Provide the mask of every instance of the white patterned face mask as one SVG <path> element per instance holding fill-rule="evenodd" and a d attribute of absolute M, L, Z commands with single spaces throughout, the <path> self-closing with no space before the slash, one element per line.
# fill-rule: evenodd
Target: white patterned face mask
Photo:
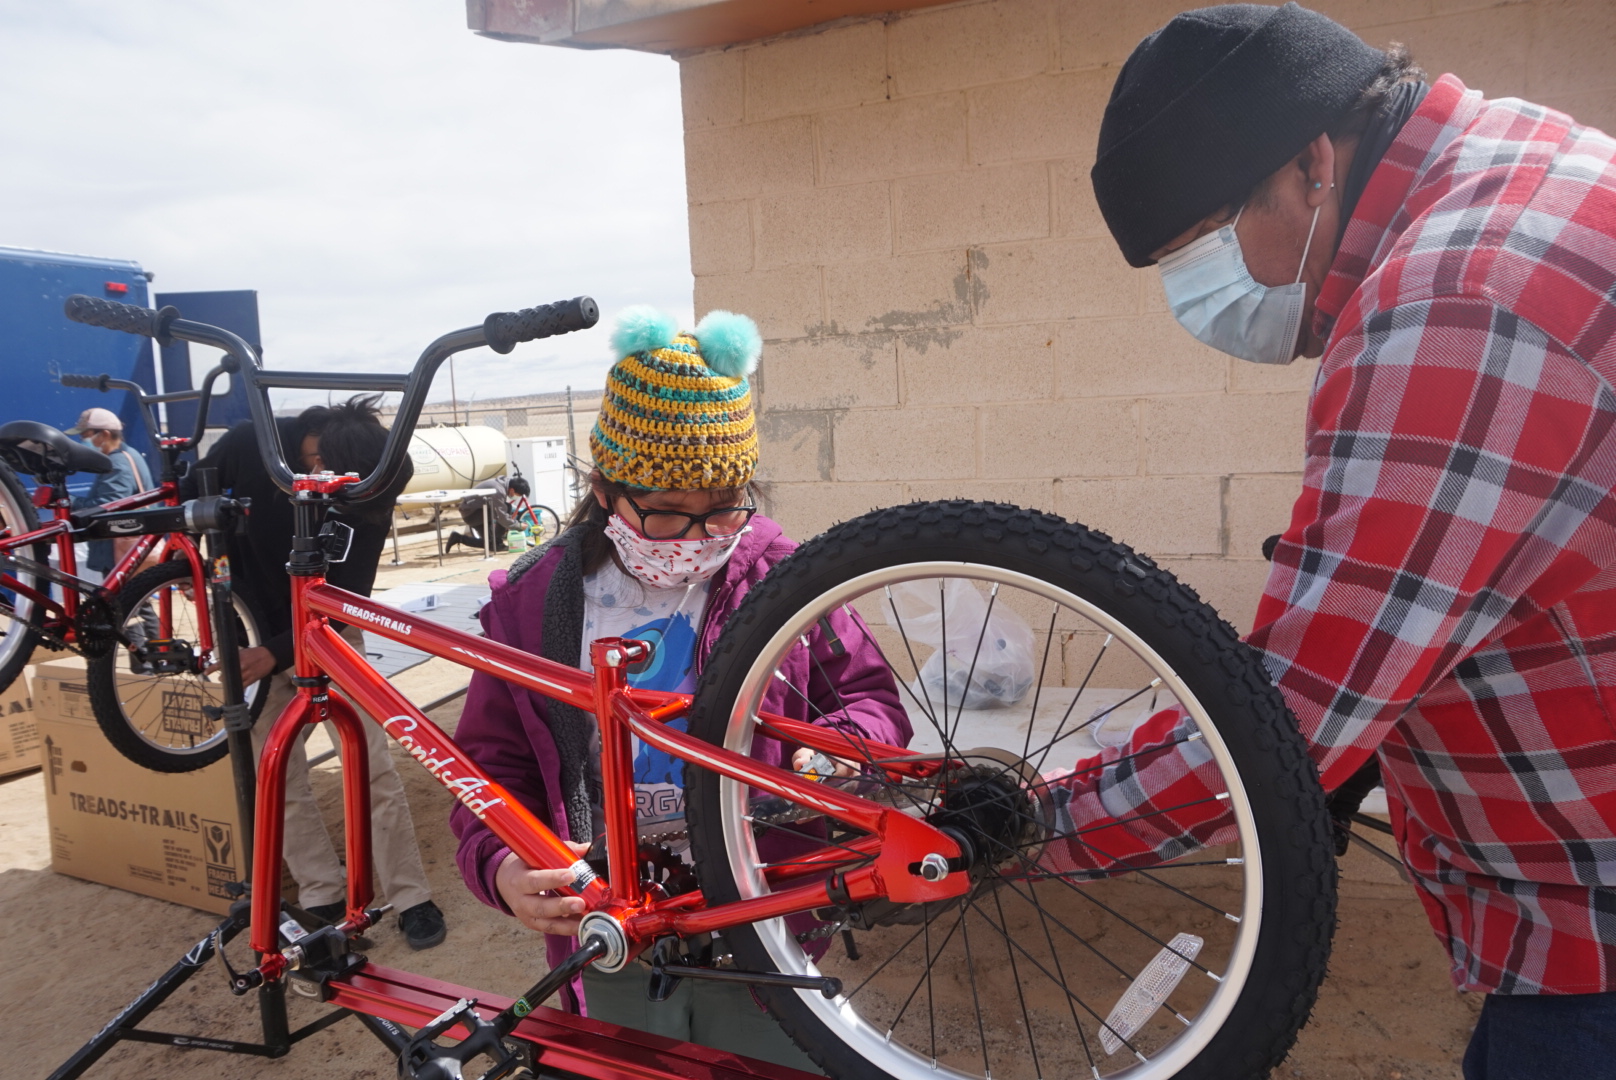
<path fill-rule="evenodd" d="M 728 561 L 750 526 L 733 535 L 686 540 L 654 540 L 643 535 L 619 515 L 613 513 L 603 530 L 614 544 L 624 567 L 631 575 L 649 587 L 666 588 L 703 582 L 714 576 Z"/>

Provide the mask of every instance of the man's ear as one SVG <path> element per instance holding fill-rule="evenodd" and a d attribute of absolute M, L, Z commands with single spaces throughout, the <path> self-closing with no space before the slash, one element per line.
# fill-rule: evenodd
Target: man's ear
<path fill-rule="evenodd" d="M 1328 134 L 1320 133 L 1303 151 L 1295 161 L 1304 175 L 1304 195 L 1309 208 L 1317 207 L 1326 201 L 1335 182 L 1336 148 Z"/>

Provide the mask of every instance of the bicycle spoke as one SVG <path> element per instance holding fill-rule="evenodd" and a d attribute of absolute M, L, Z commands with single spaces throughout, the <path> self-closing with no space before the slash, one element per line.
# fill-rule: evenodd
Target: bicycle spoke
<path fill-rule="evenodd" d="M 1014 952 L 1009 947 L 1007 939 L 1006 950 L 1012 973 L 1012 980 L 1015 984 L 1018 1002 L 1028 1040 L 1035 1076 L 1042 1080 L 1042 1070 L 1039 1062 L 1031 1017 L 1029 1016 Z M 1004 916 L 1001 900 L 997 890 L 993 890 L 994 899 L 1001 923 L 1008 927 L 1008 921 Z"/>
<path fill-rule="evenodd" d="M 975 903 L 970 903 L 967 893 L 961 900 L 961 925 L 966 961 L 966 970 L 970 983 L 985 1076 L 991 1078 L 991 1066 L 988 1059 L 987 1041 L 983 1024 L 980 998 L 977 990 L 975 967 L 970 945 L 968 922 L 964 914 L 966 906 L 976 907 Z"/>

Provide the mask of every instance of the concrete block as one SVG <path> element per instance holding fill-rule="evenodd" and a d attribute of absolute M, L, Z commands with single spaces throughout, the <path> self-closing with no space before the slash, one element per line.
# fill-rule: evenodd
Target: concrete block
<path fill-rule="evenodd" d="M 1148 555 L 1221 555 L 1221 478 L 1210 476 L 1186 477 L 1135 477 L 1090 480 L 1064 479 L 1058 485 L 1058 514 L 1103 531 Z"/>
<path fill-rule="evenodd" d="M 1230 391 L 1237 393 L 1272 393 L 1296 391 L 1307 393 L 1312 389 L 1320 363 L 1319 359 L 1298 358 L 1288 365 L 1257 364 L 1232 357 L 1228 359 Z M 1210 354 L 1219 355 L 1215 350 L 1207 349 Z M 1186 338 L 1190 335 L 1181 330 Z"/>
<path fill-rule="evenodd" d="M 1124 398 L 1095 401 L 1068 401 L 985 407 L 983 411 L 983 476 L 987 478 L 1044 478 L 1135 475 L 1139 472 L 1139 421 L 1137 404 Z"/>
<path fill-rule="evenodd" d="M 1398 40 L 1408 46 L 1415 59 L 1434 77 L 1443 72 L 1455 72 L 1469 88 L 1481 90 L 1487 97 L 1524 96 L 1528 93 L 1528 59 L 1536 54 L 1533 42 L 1535 13 L 1531 7 L 1508 5 L 1413 21 L 1382 24 L 1361 31 L 1366 40 L 1379 47 Z M 1556 66 L 1565 61 L 1557 55 L 1551 61 Z"/>
<path fill-rule="evenodd" d="M 888 30 L 889 63 L 896 96 L 931 93 L 974 85 L 1018 79 L 1044 71 L 1051 65 L 1050 0 L 995 0 L 989 3 L 956 6 L 940 11 L 919 13 L 893 21 Z"/>
<path fill-rule="evenodd" d="M 745 197 L 767 192 L 811 188 L 814 183 L 814 158 L 813 135 L 810 118 L 804 117 L 777 121 L 689 131 L 685 137 L 687 197 L 693 204 Z"/>
<path fill-rule="evenodd" d="M 743 200 L 689 206 L 690 249 L 692 273 L 697 276 L 743 272 L 753 267 L 753 241 L 750 203 Z"/>
<path fill-rule="evenodd" d="M 1164 288 L 1161 281 L 1159 270 L 1152 268 L 1147 268 L 1140 271 L 1137 276 L 1140 286 L 1140 308 L 1141 312 L 1170 314 L 1170 307 L 1166 300 Z"/>
<path fill-rule="evenodd" d="M 825 267 L 826 317 L 830 324 L 844 332 L 948 327 L 970 322 L 970 287 L 964 250 L 915 254 Z"/>
<path fill-rule="evenodd" d="M 835 476 L 838 481 L 880 481 L 966 478 L 976 476 L 977 410 L 970 408 L 855 409 L 838 415 L 834 431 L 835 449 Z"/>
<path fill-rule="evenodd" d="M 762 267 L 803 263 L 830 263 L 872 258 L 892 252 L 891 201 L 887 183 L 866 184 L 805 190 L 762 197 L 758 202 L 757 257 Z"/>
<path fill-rule="evenodd" d="M 909 501 L 927 501 L 961 499 L 1010 504 L 1023 508 L 1056 513 L 1055 481 L 1047 480 L 958 480 L 913 482 L 906 485 L 906 496 Z"/>
<path fill-rule="evenodd" d="M 1001 166 L 968 168 L 960 171 L 895 181 L 894 202 L 897 217 L 896 244 L 897 251 L 927 250 L 1050 236 L 1049 169 L 1042 161 Z"/>
<path fill-rule="evenodd" d="M 683 119 L 686 130 L 712 126 L 740 123 L 744 118 L 744 64 L 742 52 L 733 50 L 701 53 L 679 60 Z"/>
<path fill-rule="evenodd" d="M 1534 6 L 1528 90 L 1533 101 L 1548 95 L 1570 94 L 1593 89 L 1616 87 L 1616 5 L 1607 0 L 1546 0 Z"/>
<path fill-rule="evenodd" d="M 817 328 L 823 321 L 819 267 L 798 266 L 776 270 L 702 276 L 695 278 L 694 306 L 698 315 L 717 308 L 744 313 L 754 319 L 766 339 L 801 337 Z"/>
<path fill-rule="evenodd" d="M 1169 316 L 1142 315 L 1119 318 L 1078 320 L 1062 324 L 1056 347 L 1057 394 L 1062 398 L 1203 393 L 1224 390 L 1230 358 L 1197 342 Z"/>
<path fill-rule="evenodd" d="M 833 413 L 825 410 L 813 411 L 770 410 L 766 407 L 758 415 L 759 445 L 759 478 L 770 483 L 830 481 L 833 458 L 832 441 Z"/>
<path fill-rule="evenodd" d="M 811 113 L 883 100 L 887 97 L 885 25 L 875 20 L 836 27 L 819 33 L 776 39 L 744 51 L 746 76 L 746 118 L 752 120 Z"/>
<path fill-rule="evenodd" d="M 1204 558 L 1164 558 L 1160 563 L 1193 589 L 1242 635 L 1249 633 L 1268 576 L 1269 564 L 1260 558 L 1254 559 Z"/>
<path fill-rule="evenodd" d="M 1306 394 L 1201 395 L 1145 399 L 1143 410 L 1145 472 L 1152 475 L 1298 472 L 1303 462 L 1303 424 Z"/>
<path fill-rule="evenodd" d="M 1061 69 L 1072 70 L 1102 67 L 1119 68 L 1142 39 L 1164 25 L 1186 7 L 1177 0 L 1058 0 L 1056 5 L 1059 60 Z"/>
<path fill-rule="evenodd" d="M 896 343 L 893 334 L 812 337 L 767 345 L 761 365 L 766 388 L 768 410 L 870 407 L 891 407 L 899 405 Z"/>
<path fill-rule="evenodd" d="M 1096 144 L 1100 120 L 1112 86 L 1114 71 L 1095 70 L 1043 75 L 974 89 L 969 92 L 971 153 L 973 163 L 984 164 L 1015 160 L 1044 160 L 1092 155 Z"/>
<path fill-rule="evenodd" d="M 1065 237 L 1109 237 L 1109 232 L 1096 202 L 1090 177 L 1093 161 L 1092 155 L 1063 160 L 1052 164 L 1051 178 L 1055 218 L 1053 235 Z"/>
<path fill-rule="evenodd" d="M 1019 401 L 1045 401 L 1054 396 L 1054 356 L 1058 325 L 1038 324 L 1003 327 L 968 327 L 944 333 L 922 332 L 901 335 L 898 340 L 898 358 L 903 372 L 904 400 L 907 405 L 964 404 Z"/>
<path fill-rule="evenodd" d="M 1558 93 L 1542 95 L 1538 103 L 1569 113 L 1579 124 L 1598 129 L 1608 134 L 1616 131 L 1616 92 L 1606 89 L 1566 94 Z"/>
<path fill-rule="evenodd" d="M 1235 558 L 1260 557 L 1262 544 L 1267 537 L 1285 531 L 1289 526 L 1293 506 L 1301 490 L 1303 476 L 1299 473 L 1285 475 L 1239 476 L 1230 477 L 1224 494 L 1224 516 L 1227 539 L 1226 553 Z"/>
<path fill-rule="evenodd" d="M 1406 21 L 1432 14 L 1432 0 L 1319 0 L 1307 6 L 1357 31 L 1372 44 L 1382 48 L 1386 42 L 1379 39 L 1372 29 L 1387 23 Z M 1471 8 L 1483 6 L 1487 1 L 1470 0 Z"/>
<path fill-rule="evenodd" d="M 964 167 L 967 149 L 965 95 L 958 92 L 878 103 L 821 114 L 818 119 L 821 182 L 831 185 L 953 170 Z"/>
<path fill-rule="evenodd" d="M 803 542 L 835 524 L 857 517 L 869 511 L 899 504 L 904 501 L 903 485 L 898 483 L 781 483 L 768 485 L 765 495 L 765 513 L 780 523 L 790 537 Z"/>
<path fill-rule="evenodd" d="M 1133 271 L 1120 256 L 1109 237 L 1032 241 L 971 249 L 973 296 L 981 321 L 988 323 L 1044 321 L 1051 319 L 1134 314 L 1138 307 L 1138 288 Z"/>

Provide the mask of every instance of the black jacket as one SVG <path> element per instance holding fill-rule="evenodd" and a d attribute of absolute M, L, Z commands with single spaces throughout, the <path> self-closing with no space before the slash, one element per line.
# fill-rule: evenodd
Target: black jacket
<path fill-rule="evenodd" d="M 261 460 L 252 423 L 246 420 L 229 430 L 209 451 L 198 467 L 216 467 L 223 493 L 252 501 L 245 533 L 228 538 L 233 588 L 262 620 L 266 646 L 275 654 L 277 672 L 291 665 L 293 656 L 289 576 L 286 569 L 293 535 L 293 515 L 289 498 L 275 486 Z M 333 508 L 330 516 L 354 527 L 354 539 L 346 561 L 329 565 L 327 581 L 338 587 L 368 597 L 374 584 L 378 563 L 389 536 L 391 505 L 414 471 L 406 457 L 403 473 L 388 492 L 358 506 Z M 296 472 L 295 455 L 304 435 L 303 426 L 294 418 L 277 419 L 281 443 Z M 184 484 L 186 497 L 195 497 L 195 471 Z"/>

